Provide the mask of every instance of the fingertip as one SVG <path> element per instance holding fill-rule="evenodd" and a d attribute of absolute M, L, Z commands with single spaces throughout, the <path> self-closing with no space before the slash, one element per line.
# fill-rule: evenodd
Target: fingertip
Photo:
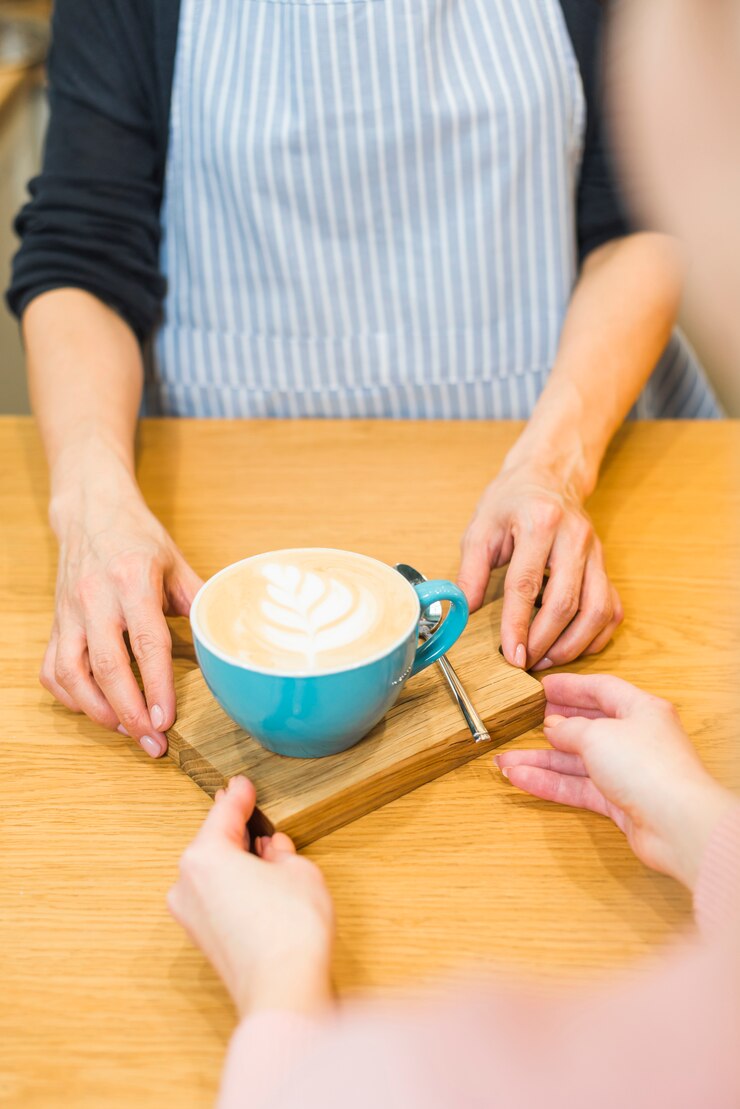
<path fill-rule="evenodd" d="M 564 716 L 557 714 L 553 714 L 545 717 L 543 726 L 546 728 L 555 728 L 559 725 L 564 722 L 566 718 Z"/>
<path fill-rule="evenodd" d="M 475 612 L 481 607 L 485 594 L 485 590 L 487 582 L 483 583 L 474 581 L 467 576 L 459 575 L 456 583 L 465 595 L 468 602 L 470 612 Z"/>
<path fill-rule="evenodd" d="M 296 855 L 296 850 L 294 843 L 286 834 L 277 831 L 270 839 L 270 847 L 273 854 L 285 854 Z"/>
<path fill-rule="evenodd" d="M 162 695 L 158 701 L 150 707 L 148 707 L 149 716 L 153 729 L 163 734 L 170 729 L 174 723 L 175 719 L 175 710 L 174 705 L 168 703 L 169 698 Z"/>
<path fill-rule="evenodd" d="M 138 742 L 142 749 L 153 759 L 158 759 L 165 755 L 167 750 L 166 740 L 162 741 L 163 740 L 156 736 L 145 735 L 138 738 Z"/>
<path fill-rule="evenodd" d="M 240 774 L 235 776 L 230 779 L 227 785 L 227 791 L 232 795 L 240 795 L 244 797 L 254 795 L 256 798 L 256 791 L 254 786 L 250 779 L 245 776 Z"/>

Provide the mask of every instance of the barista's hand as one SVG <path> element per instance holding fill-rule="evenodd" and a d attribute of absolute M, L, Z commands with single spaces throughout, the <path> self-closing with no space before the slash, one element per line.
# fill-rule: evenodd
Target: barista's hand
<path fill-rule="evenodd" d="M 257 839 L 258 858 L 248 853 L 246 824 L 255 806 L 255 788 L 245 777 L 232 778 L 226 791 L 217 793 L 214 805 L 198 835 L 182 856 L 179 879 L 167 898 L 170 911 L 209 960 L 231 994 L 241 1018 L 260 1009 L 286 1009 L 311 1015 L 333 1004 L 330 970 L 334 925 L 332 901 L 320 870 L 309 860 L 297 855 L 292 841 L 283 833 Z"/>
<path fill-rule="evenodd" d="M 705 769 L 682 726 L 674 706 L 611 675 L 547 675 L 543 682 L 547 698 L 545 735 L 555 750 L 511 750 L 495 757 L 495 761 L 511 783 L 537 797 L 586 809 L 610 817 L 626 836 L 634 852 L 646 865 L 672 876 L 693 890 L 706 844 L 715 826 L 738 799 L 714 780 Z"/>
<path fill-rule="evenodd" d="M 74 501 L 67 500 L 52 507 L 52 521 L 60 543 L 55 619 L 40 675 L 42 684 L 69 710 L 83 712 L 102 725 L 132 735 L 149 755 L 157 758 L 167 750 L 165 731 L 174 722 L 175 700 L 170 635 L 164 614 L 187 615 L 200 582 L 160 523 L 153 517 L 130 478 L 113 467 L 104 474 L 90 475 L 88 484 L 75 493 Z M 144 683 L 144 699 L 133 674 L 124 634 L 126 631 Z"/>
<path fill-rule="evenodd" d="M 606 572 L 602 546 L 577 495 L 546 469 L 528 463 L 506 466 L 485 491 L 462 540 L 462 557 L 457 581 L 466 594 L 472 611 L 481 606 L 491 570 L 510 562 L 506 576 L 501 631 L 502 648 L 507 661 L 516 666 L 542 670 L 603 649 L 624 617 L 620 599 Z M 533 610 L 547 569 L 551 570 L 541 609 L 529 626 Z"/>

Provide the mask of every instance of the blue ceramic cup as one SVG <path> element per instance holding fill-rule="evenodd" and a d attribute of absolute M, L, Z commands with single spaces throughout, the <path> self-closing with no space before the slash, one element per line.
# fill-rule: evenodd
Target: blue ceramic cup
<path fill-rule="evenodd" d="M 198 661 L 207 685 L 225 712 L 267 749 L 281 755 L 308 758 L 331 755 L 351 747 L 366 735 L 396 701 L 406 681 L 445 654 L 462 634 L 468 620 L 468 603 L 460 588 L 447 581 L 428 581 L 414 586 L 400 579 L 415 599 L 414 614 L 402 636 L 370 660 L 314 675 L 283 673 L 265 670 L 225 653 L 207 633 L 200 615 L 202 602 L 213 582 L 234 567 L 227 567 L 204 584 L 193 602 L 190 616 Z M 429 639 L 420 644 L 418 631 L 421 612 L 438 600 L 451 603 L 445 618 Z M 383 564 L 375 563 L 392 576 L 398 572 Z M 398 581 L 395 576 L 391 586 L 398 591 Z"/>

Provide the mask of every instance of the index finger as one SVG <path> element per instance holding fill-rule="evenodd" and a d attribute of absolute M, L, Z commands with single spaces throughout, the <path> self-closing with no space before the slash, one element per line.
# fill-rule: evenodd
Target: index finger
<path fill-rule="evenodd" d="M 505 580 L 501 628 L 502 649 L 508 662 L 522 668 L 526 666 L 530 620 L 543 580 L 552 545 L 551 534 L 535 533 L 517 540 Z"/>
<path fill-rule="evenodd" d="M 173 724 L 175 713 L 174 672 L 172 658 L 172 640 L 167 623 L 161 608 L 153 598 L 132 606 L 123 608 L 132 652 L 138 664 L 144 687 L 146 702 L 153 727 L 163 732 Z"/>
<path fill-rule="evenodd" d="M 567 674 L 547 675 L 542 681 L 548 703 L 547 714 L 574 715 L 573 710 L 586 710 L 586 713 L 598 712 L 606 716 L 620 718 L 627 716 L 650 698 L 649 694 L 629 683 L 612 675 L 596 674 L 585 675 Z M 570 711 L 562 713 L 562 708 Z"/>
<path fill-rule="evenodd" d="M 87 632 L 90 666 L 94 678 L 127 734 L 137 739 L 142 747 L 153 757 L 158 757 L 165 753 L 167 748 L 167 738 L 153 726 L 142 695 L 131 668 L 130 656 L 123 640 L 123 632 L 120 622 L 110 620 L 90 624 Z"/>

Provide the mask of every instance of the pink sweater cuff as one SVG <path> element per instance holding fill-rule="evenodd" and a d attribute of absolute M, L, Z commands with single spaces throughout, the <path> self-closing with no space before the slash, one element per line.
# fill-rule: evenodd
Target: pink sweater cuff
<path fill-rule="evenodd" d="M 298 1058 L 311 1047 L 322 1026 L 321 1022 L 298 1014 L 286 1011 L 261 1011 L 243 1020 L 237 1028 L 230 1042 L 223 1074 L 217 1109 L 257 1109 L 272 1102 L 286 1077 L 293 1073 Z"/>
<path fill-rule="evenodd" d="M 710 933 L 724 926 L 740 913 L 740 803 L 727 813 L 713 831 L 704 855 L 694 895 L 694 910 L 698 927 L 704 933 Z"/>

